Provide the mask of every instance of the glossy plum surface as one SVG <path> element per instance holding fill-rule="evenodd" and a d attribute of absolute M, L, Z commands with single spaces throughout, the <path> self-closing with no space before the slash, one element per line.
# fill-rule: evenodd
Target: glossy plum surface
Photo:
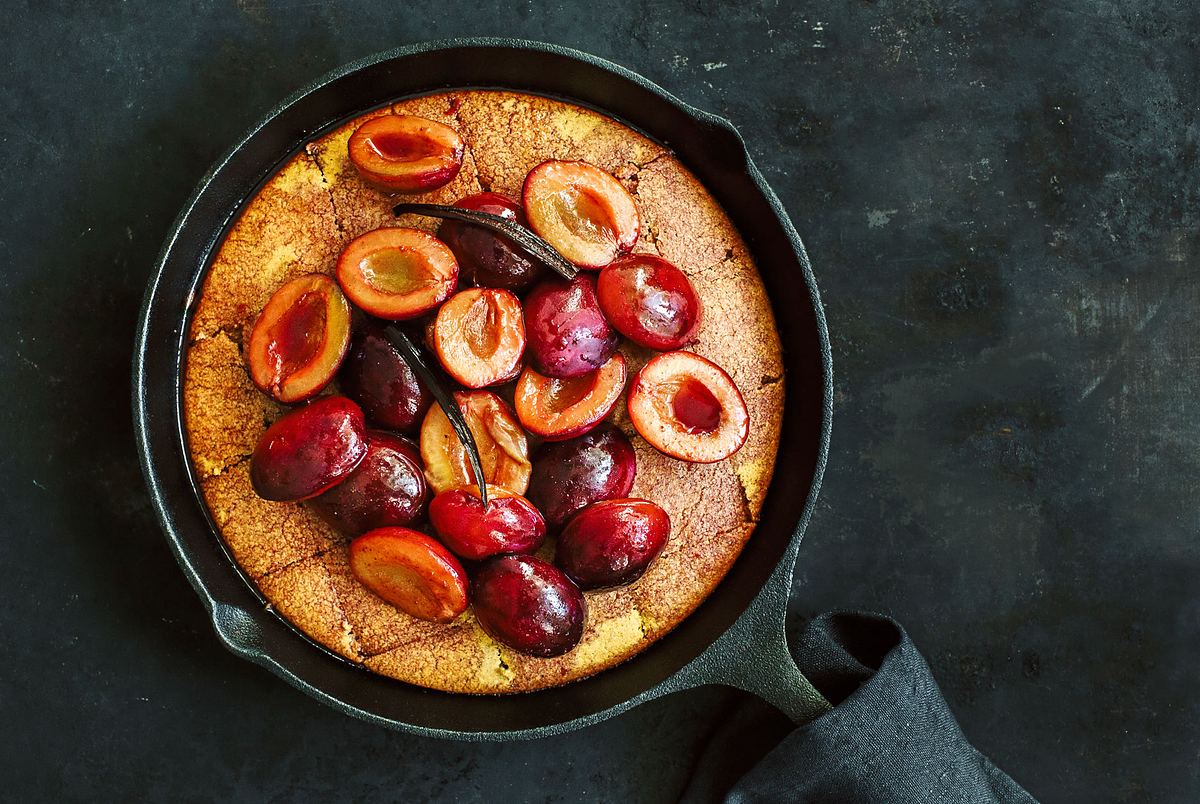
<path fill-rule="evenodd" d="M 360 175 L 371 184 L 388 191 L 412 193 L 432 190 L 451 182 L 461 169 L 466 145 L 456 130 L 442 123 L 412 115 L 385 114 L 370 119 L 357 128 L 347 143 L 348 156 Z"/>
<path fill-rule="evenodd" d="M 479 623 L 491 637 L 513 649 L 532 656 L 547 658 L 565 654 L 578 643 L 582 635 L 586 613 L 586 603 L 580 590 L 559 568 L 541 559 L 526 555 L 504 555 L 490 559 L 475 573 L 471 586 L 471 603 Z"/>
<path fill-rule="evenodd" d="M 559 533 L 555 563 L 584 590 L 628 584 L 640 577 L 665 546 L 670 533 L 670 520 L 665 511 L 653 502 L 637 499 L 614 499 L 595 503 L 577 512 Z"/>
<path fill-rule="evenodd" d="M 538 165 L 527 175 L 523 188 L 522 200 L 531 228 L 574 264 L 585 269 L 600 269 L 634 247 L 640 232 L 640 218 L 635 199 L 615 177 L 594 165 L 579 161 L 549 160 Z"/>
<path fill-rule="evenodd" d="M 517 494 L 525 494 L 531 469 L 527 436 L 509 405 L 496 394 L 488 391 L 455 392 L 454 396 L 475 440 L 487 484 L 501 486 Z M 441 408 L 433 405 L 426 416 L 420 431 L 420 449 L 429 483 L 435 493 L 477 483 L 465 449 Z"/>
<path fill-rule="evenodd" d="M 627 405 L 631 421 L 638 433 L 651 445 L 666 455 L 689 462 L 708 463 L 724 460 L 739 450 L 748 438 L 750 422 L 745 401 L 733 380 L 720 366 L 692 352 L 672 351 L 655 356 L 636 374 L 630 384 Z"/>
<path fill-rule="evenodd" d="M 598 277 L 597 294 L 600 307 L 614 327 L 636 344 L 659 351 L 678 349 L 694 341 L 701 319 L 701 301 L 687 276 L 673 264 L 657 256 L 639 254 L 620 259 L 603 269 Z"/>
<path fill-rule="evenodd" d="M 618 351 L 599 369 L 577 377 L 563 379 L 547 377 L 528 367 L 523 371 L 515 389 L 514 406 L 522 425 L 531 432 L 549 441 L 563 440 L 586 433 L 607 417 L 617 404 L 626 384 L 626 364 L 624 358 Z"/>
<path fill-rule="evenodd" d="M 444 369 L 458 383 L 469 388 L 479 388 L 506 382 L 519 374 L 526 341 L 521 302 L 510 290 L 490 288 L 470 288 L 457 293 L 441 306 L 429 330 L 428 340 Z"/>
<path fill-rule="evenodd" d="M 320 515 L 346 535 L 354 537 L 376 528 L 387 526 L 408 526 L 424 516 L 429 494 L 418 450 L 412 442 L 387 432 L 375 430 L 366 433 L 367 453 L 361 463 L 341 482 L 309 502 Z"/>
<path fill-rule="evenodd" d="M 326 396 L 290 411 L 271 425 L 261 437 L 251 458 L 250 478 L 254 489 L 261 498 L 274 501 L 295 501 L 313 497 L 346 478 L 367 455 L 365 419 L 360 408 L 345 396 Z"/>
<path fill-rule="evenodd" d="M 533 468 L 528 495 L 531 502 L 540 509 L 551 526 L 558 528 L 578 510 L 594 502 L 627 496 L 633 487 L 637 468 L 635 451 L 627 436 L 613 424 L 603 423 L 586 435 L 568 440 L 543 444 L 534 455 Z"/>
<path fill-rule="evenodd" d="M 291 404 L 313 397 L 333 378 L 346 353 L 350 338 L 351 309 L 347 300 L 335 282 L 327 276 L 315 274 L 297 278 L 280 287 L 272 296 L 254 323 L 245 350 L 249 374 L 258 388 L 281 402 Z"/>
<path fill-rule="evenodd" d="M 461 557 L 471 560 L 479 560 L 503 553 L 523 553 L 535 551 L 545 539 L 546 525 L 543 516 L 528 500 L 501 487 L 491 485 L 488 489 L 489 501 L 486 508 L 482 505 L 477 486 L 448 490 L 436 496 L 430 504 L 429 513 L 431 523 L 444 544 Z"/>
<path fill-rule="evenodd" d="M 463 613 L 468 605 L 468 578 L 460 562 L 438 541 L 420 532 L 401 527 L 386 527 L 370 531 L 354 540 L 350 546 L 350 566 L 355 577 L 372 592 L 390 604 L 414 617 L 435 622 L 449 622 Z"/>
<path fill-rule="evenodd" d="M 338 283 L 349 300 L 369 314 L 386 320 L 407 320 L 421 316 L 435 308 L 448 298 L 458 283 L 458 266 L 453 254 L 441 241 L 422 230 L 400 227 L 382 227 L 361 235 L 350 242 L 339 256 L 336 269 Z"/>
<path fill-rule="evenodd" d="M 338 377 L 339 384 L 343 392 L 359 404 L 370 422 L 378 426 L 408 434 L 415 433 L 433 401 L 432 396 L 401 354 L 387 339 L 380 324 L 373 321 L 355 333 Z"/>
<path fill-rule="evenodd" d="M 480 226 L 461 221 L 447 220 L 439 226 L 438 235 L 455 255 L 459 265 L 461 280 L 477 286 L 520 291 L 537 281 L 547 272 L 544 266 L 507 238 Z M 485 192 L 461 198 L 454 206 L 502 216 L 525 227 L 527 223 L 522 207 L 515 201 L 497 193 Z"/>
<path fill-rule="evenodd" d="M 548 377 L 565 378 L 580 376 L 603 366 L 616 351 L 620 341 L 619 333 L 611 326 L 600 308 L 596 293 L 596 278 L 589 274 L 579 274 L 574 280 L 549 279 L 535 286 L 524 300 L 524 315 L 527 343 L 526 353 L 530 362 L 539 373 Z"/>

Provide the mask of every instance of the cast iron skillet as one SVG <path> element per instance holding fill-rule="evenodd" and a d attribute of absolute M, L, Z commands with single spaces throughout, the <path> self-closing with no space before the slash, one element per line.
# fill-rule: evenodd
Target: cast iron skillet
<path fill-rule="evenodd" d="M 805 249 L 780 203 L 749 158 L 741 138 L 728 121 L 690 107 L 642 77 L 593 56 L 551 45 L 498 39 L 450 40 L 401 48 L 342 67 L 294 95 L 272 111 L 209 171 L 173 227 L 145 296 L 134 355 L 134 414 L 142 467 L 162 525 L 180 565 L 209 610 L 218 635 L 230 649 L 339 710 L 382 725 L 432 736 L 500 740 L 548 736 L 599 722 L 649 700 L 703 684 L 728 684 L 764 697 L 800 723 L 815 717 L 827 706 L 790 659 L 784 632 L 786 602 L 801 536 L 812 512 L 826 459 L 831 426 L 832 378 L 830 346 L 822 306 Z M 196 294 L 215 247 L 240 207 L 281 163 L 317 133 L 385 101 L 449 88 L 508 87 L 580 102 L 630 124 L 670 147 L 724 206 L 752 250 L 771 298 L 785 351 L 787 396 L 779 458 L 757 529 L 736 564 L 708 600 L 672 632 L 632 660 L 593 677 L 558 688 L 511 696 L 473 696 L 430 691 L 372 674 L 319 648 L 270 610 L 227 553 L 201 501 L 186 453 L 181 408 L 181 361 Z"/>

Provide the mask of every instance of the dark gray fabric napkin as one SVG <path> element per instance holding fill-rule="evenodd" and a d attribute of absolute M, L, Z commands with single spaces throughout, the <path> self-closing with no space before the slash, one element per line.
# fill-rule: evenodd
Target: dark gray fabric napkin
<path fill-rule="evenodd" d="M 1035 802 L 1032 796 L 972 747 L 952 715 L 925 661 L 901 627 L 888 617 L 861 613 L 831 613 L 812 620 L 793 649 L 798 665 L 835 708 L 807 725 L 795 728 L 767 705 L 754 699 L 740 704 L 714 733 L 681 800 L 690 804 L 701 802 L 887 802 L 894 804 L 949 802 L 980 804 L 987 802 Z"/>

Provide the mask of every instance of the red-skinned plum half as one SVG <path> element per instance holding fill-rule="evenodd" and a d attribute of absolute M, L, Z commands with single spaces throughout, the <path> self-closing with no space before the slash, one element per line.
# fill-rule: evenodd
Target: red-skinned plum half
<path fill-rule="evenodd" d="M 341 482 L 308 502 L 327 521 L 347 536 L 354 537 L 376 528 L 388 526 L 408 526 L 424 517 L 429 495 L 418 450 L 411 441 L 384 431 L 367 431 L 367 453 L 361 463 Z"/>
<path fill-rule="evenodd" d="M 633 248 L 638 238 L 641 224 L 636 202 L 622 184 L 610 174 L 587 162 L 550 160 L 538 165 L 527 175 L 523 189 L 523 203 L 531 228 L 567 259 L 583 269 L 600 269 Z"/>
<path fill-rule="evenodd" d="M 549 658 L 563 654 L 575 647 L 582 635 L 586 613 L 586 603 L 578 587 L 557 567 L 532 555 L 504 555 L 490 559 L 477 570 L 472 580 L 471 591 L 472 607 L 481 626 L 493 639 L 517 651 L 536 657 Z"/>
<path fill-rule="evenodd" d="M 449 622 L 463 613 L 468 605 L 468 578 L 460 562 L 438 541 L 420 532 L 400 527 L 386 527 L 370 531 L 354 540 L 350 546 L 350 566 L 355 577 L 372 592 L 391 605 L 416 618 L 436 622 Z"/>
<path fill-rule="evenodd" d="M 639 499 L 614 499 L 594 503 L 577 512 L 563 528 L 558 538 L 555 563 L 584 590 L 629 584 L 640 577 L 665 546 L 670 534 L 670 520 L 665 511 L 654 503 Z"/>
<path fill-rule="evenodd" d="M 337 260 L 337 279 L 346 296 L 356 305 L 371 315 L 388 320 L 404 320 L 418 317 L 430 311 L 447 299 L 456 287 L 459 269 L 452 253 L 441 241 L 421 230 L 399 227 L 384 227 L 363 234 L 349 243 Z"/>
<path fill-rule="evenodd" d="M 518 292 L 528 287 L 546 275 L 544 265 L 507 238 L 479 225 L 453 220 L 446 220 L 438 228 L 438 237 L 453 251 L 458 263 L 462 281 L 481 287 L 501 288 Z M 485 192 L 461 198 L 454 206 L 498 215 L 523 226 L 528 226 L 524 211 L 517 202 L 497 193 Z"/>
<path fill-rule="evenodd" d="M 246 361 L 251 378 L 260 390 L 287 404 L 303 401 L 317 394 L 334 377 L 346 353 L 350 337 L 351 309 L 344 295 L 333 280 L 321 273 L 296 278 L 282 286 L 274 293 L 253 325 L 246 347 Z"/>
<path fill-rule="evenodd" d="M 626 383 L 626 365 L 624 357 L 617 352 L 599 369 L 580 376 L 564 379 L 545 377 L 528 366 L 522 373 L 515 390 L 515 410 L 523 426 L 530 432 L 550 441 L 567 439 L 587 432 L 605 419 L 616 406 Z"/>
<path fill-rule="evenodd" d="M 363 460 L 367 452 L 365 420 L 360 408 L 345 396 L 325 396 L 287 413 L 271 425 L 261 437 L 251 458 L 250 478 L 254 489 L 261 498 L 274 501 L 296 501 L 316 496 L 346 478 Z"/>
<path fill-rule="evenodd" d="M 543 516 L 527 499 L 498 486 L 488 486 L 489 503 L 486 507 L 482 504 L 477 486 L 468 486 L 439 493 L 431 503 L 429 513 L 431 523 L 444 544 L 462 558 L 476 561 L 503 553 L 529 553 L 540 547 L 546 536 L 546 526 Z"/>
<path fill-rule="evenodd" d="M 600 500 L 626 497 L 633 487 L 637 470 L 636 453 L 628 438 L 620 429 L 609 423 L 603 423 L 585 435 L 565 441 L 545 443 L 535 452 L 528 496 L 531 502 L 540 509 L 551 527 L 561 527 L 577 510 Z"/>
<path fill-rule="evenodd" d="M 701 320 L 701 301 L 686 275 L 676 266 L 664 259 L 652 255 L 638 254 L 620 259 L 603 269 L 598 277 L 597 294 L 600 306 L 607 318 L 622 334 L 641 346 L 661 351 L 679 349 L 693 342 Z"/>
<path fill-rule="evenodd" d="M 617 350 L 621 337 L 604 316 L 596 297 L 596 280 L 593 275 L 581 274 L 572 280 L 549 279 L 534 287 L 525 298 L 524 315 L 529 363 L 540 373 L 548 377 L 567 378 L 585 374 L 603 366 Z"/>
<path fill-rule="evenodd" d="M 339 385 L 343 392 L 361 406 L 368 420 L 377 426 L 407 434 L 415 434 L 433 402 L 433 397 L 403 356 L 388 340 L 379 322 L 370 322 L 352 336 L 351 345 L 338 376 Z"/>
<path fill-rule="evenodd" d="M 448 374 L 461 385 L 470 388 L 479 388 L 505 382 L 515 377 L 520 370 L 526 339 L 521 302 L 511 291 L 491 288 L 471 288 L 457 293 L 440 308 L 430 330 L 430 345 Z"/>

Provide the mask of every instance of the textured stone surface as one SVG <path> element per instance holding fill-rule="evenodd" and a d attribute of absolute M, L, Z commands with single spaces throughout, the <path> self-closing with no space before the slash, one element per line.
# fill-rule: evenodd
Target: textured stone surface
<path fill-rule="evenodd" d="M 801 556 L 793 602 L 797 618 L 835 605 L 889 610 L 909 627 L 973 741 L 1045 801 L 1191 801 L 1200 794 L 1195 656 L 1200 655 L 1198 454 L 1200 422 L 1195 410 L 1200 212 L 1197 174 L 1200 18 L 1192 0 L 967 3 L 950 0 L 755 4 L 697 0 L 670 7 L 623 0 L 546 14 L 527 4 L 497 3 L 369 2 L 328 7 L 249 0 L 187 4 L 79 2 L 58 10 L 9 9 L 6 81 L 0 87 L 1 317 L 9 337 L 0 368 L 10 398 L 1 412 L 5 662 L 0 663 L 0 716 L 18 749 L 0 752 L 6 789 L 16 797 L 247 800 L 364 797 L 401 790 L 411 798 L 673 801 L 699 743 L 733 697 L 713 689 L 672 697 L 553 743 L 469 745 L 412 738 L 344 718 L 224 651 L 163 542 L 140 482 L 128 414 L 128 364 L 135 314 L 150 266 L 177 211 L 213 159 L 278 99 L 341 62 L 402 43 L 454 35 L 512 34 L 555 41 L 616 60 L 736 123 L 809 244 L 828 306 L 839 380 L 832 466 Z"/>

